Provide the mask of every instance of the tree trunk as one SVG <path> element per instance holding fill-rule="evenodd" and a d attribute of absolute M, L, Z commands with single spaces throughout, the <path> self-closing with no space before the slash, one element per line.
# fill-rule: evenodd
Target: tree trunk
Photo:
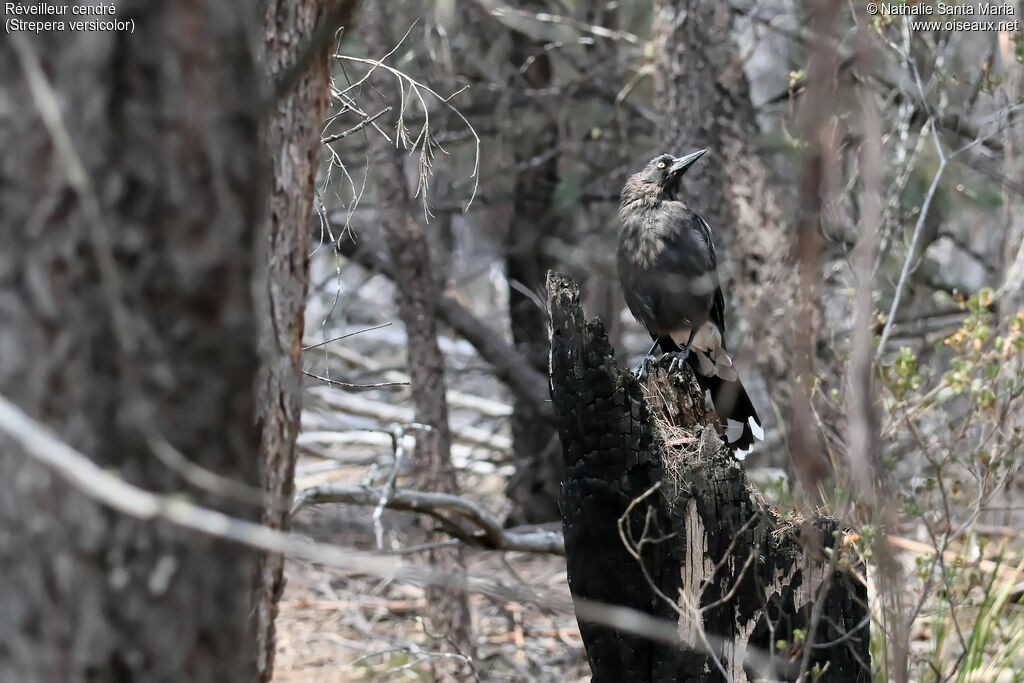
<path fill-rule="evenodd" d="M 680 154 L 704 147 L 710 150 L 702 166 L 691 171 L 684 180 L 686 196 L 713 229 L 722 258 L 723 290 L 737 305 L 748 330 L 757 330 L 757 341 L 749 349 L 765 379 L 768 392 L 787 420 L 781 427 L 790 433 L 803 408 L 805 390 L 794 383 L 794 364 L 801 363 L 813 368 L 814 359 L 794 359 L 792 322 L 800 312 L 799 268 L 793 257 L 792 220 L 786 217 L 766 166 L 753 144 L 761 137 L 742 60 L 732 37 L 732 11 L 728 4 L 693 0 L 656 0 L 652 30 L 655 59 L 656 100 L 664 117 L 659 138 L 666 141 L 666 151 Z M 827 476 L 828 466 L 819 447 L 794 448 L 795 465 L 809 491 L 814 495 L 817 483 Z M 789 433 L 790 443 L 797 445 L 808 435 Z M 771 421 L 772 410 L 761 410 L 761 416 Z M 839 376 L 829 372 L 819 372 L 828 377 Z"/>
<path fill-rule="evenodd" d="M 573 597 L 630 608 L 670 622 L 678 642 L 665 643 L 580 619 L 580 626 L 595 681 L 700 681 L 793 680 L 817 670 L 822 681 L 869 681 L 869 616 L 865 583 L 856 574 L 857 560 L 844 548 L 843 534 L 834 520 L 781 521 L 751 494 L 742 467 L 715 432 L 713 415 L 706 413 L 703 394 L 691 371 L 670 372 L 667 358 L 655 365 L 645 384 L 617 365 L 601 321 L 585 321 L 576 285 L 566 278 L 551 272 L 548 279 L 548 308 L 551 319 L 551 396 L 560 419 L 566 478 L 561 492 L 569 584 Z"/>
<path fill-rule="evenodd" d="M 537 163 L 530 163 L 558 145 L 558 125 L 546 116 L 542 106 L 532 106 L 519 120 L 528 119 L 520 130 L 514 156 L 518 167 L 513 195 L 512 216 L 506 242 L 506 274 L 509 285 L 509 312 L 513 343 L 537 371 L 547 374 L 547 322 L 545 312 L 538 304 L 535 294 L 543 289 L 547 266 L 542 245 L 545 236 L 551 235 L 558 222 L 551 205 L 558 179 L 558 155 L 553 155 Z M 511 525 L 551 522 L 560 518 L 557 502 L 562 470 L 556 429 L 553 423 L 539 419 L 536 402 L 516 398 L 511 423 L 514 448 L 517 459 L 516 473 L 509 482 L 507 493 L 514 506 L 505 523 Z M 539 90 L 551 86 L 551 64 L 543 44 L 516 32 L 511 32 L 513 72 L 530 88 Z"/>
<path fill-rule="evenodd" d="M 442 293 L 432 265 L 427 238 L 413 210 L 413 200 L 403 172 L 408 154 L 381 136 L 372 135 L 374 166 L 378 172 L 378 195 L 381 199 L 380 222 L 388 248 L 394 276 L 399 314 L 407 332 L 407 352 L 416 421 L 431 427 L 417 432 L 415 458 L 419 489 L 449 493 L 458 493 L 455 471 L 450 459 L 451 438 L 448 419 L 444 359 L 437 341 L 436 307 Z M 438 656 L 431 659 L 435 680 L 461 682 L 471 676 L 468 661 L 475 653 L 467 594 L 457 586 L 465 581 L 465 553 L 462 545 L 429 550 L 428 559 L 437 569 L 451 573 L 453 588 L 433 585 L 426 590 L 429 632 L 437 637 L 430 647 L 434 651 L 465 656 Z M 391 49 L 396 42 L 382 7 L 378 5 L 369 14 L 367 43 L 380 55 Z M 395 104 L 401 99 L 392 79 L 380 82 L 380 90 Z"/>
<path fill-rule="evenodd" d="M 259 458 L 263 468 L 262 483 L 268 502 L 262 522 L 275 529 L 289 528 L 289 506 L 294 493 L 295 443 L 300 427 L 302 363 L 301 346 L 308 281 L 311 234 L 308 229 L 313 201 L 321 128 L 326 115 L 329 87 L 328 53 L 331 40 L 321 40 L 309 62 L 274 104 L 262 135 L 273 158 L 273 173 L 265 227 L 266 285 L 261 334 L 262 358 L 259 410 L 262 430 Z M 290 68 L 305 58 L 319 25 L 329 17 L 334 24 L 346 24 L 358 3 L 354 0 L 269 0 L 265 9 L 266 68 L 271 85 L 291 76 Z M 277 603 L 284 589 L 284 558 L 279 555 L 259 555 L 256 562 L 252 618 L 257 651 L 257 670 L 262 681 L 269 681 L 273 672 Z"/>
<path fill-rule="evenodd" d="M 8 103 L 0 130 L 0 241 L 0 392 L 98 464 L 138 486 L 161 493 L 176 492 L 234 515 L 255 519 L 258 512 L 215 491 L 192 488 L 168 463 L 165 440 L 196 465 L 254 488 L 259 478 L 253 413 L 257 357 L 251 255 L 262 210 L 262 170 L 258 124 L 260 87 L 251 47 L 258 22 L 254 4 L 201 1 L 188 3 L 127 0 L 117 5 L 117 20 L 133 20 L 134 32 L 57 32 L 10 35 L 0 48 L 0 101 Z M 252 651 L 246 628 L 253 555 L 238 547 L 158 521 L 143 522 L 115 514 L 32 461 L 0 434 L 0 611 L 0 680 L 27 683 L 53 681 L 228 681 L 252 677 Z"/>

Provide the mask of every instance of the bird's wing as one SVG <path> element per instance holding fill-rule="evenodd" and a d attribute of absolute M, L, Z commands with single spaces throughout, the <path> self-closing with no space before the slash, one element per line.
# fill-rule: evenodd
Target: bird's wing
<path fill-rule="evenodd" d="M 721 344 L 723 349 L 727 348 L 725 340 L 726 329 L 725 316 L 725 305 L 723 293 L 721 287 L 717 287 L 714 294 L 714 298 L 710 314 L 710 319 L 718 328 L 721 334 Z"/>
<path fill-rule="evenodd" d="M 710 228 L 704 220 L 681 201 L 670 201 L 663 204 L 657 215 L 657 232 L 664 245 L 666 253 L 674 254 L 677 259 L 685 259 L 686 271 L 715 273 L 717 266 L 717 258 Z M 683 261 L 676 261 L 673 265 L 677 267 L 684 265 Z"/>
<path fill-rule="evenodd" d="M 692 219 L 691 224 L 694 230 L 698 232 L 707 245 L 710 252 L 711 264 L 713 268 L 717 268 L 717 257 L 713 239 L 713 235 L 710 227 L 704 219 L 696 213 L 692 213 Z"/>

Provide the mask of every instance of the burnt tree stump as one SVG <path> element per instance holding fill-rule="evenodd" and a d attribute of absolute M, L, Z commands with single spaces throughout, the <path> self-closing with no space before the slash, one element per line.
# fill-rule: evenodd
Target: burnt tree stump
<path fill-rule="evenodd" d="M 569 584 L 573 598 L 630 608 L 673 624 L 675 638 L 657 640 L 580 618 L 580 627 L 595 683 L 691 681 L 870 681 L 869 613 L 862 565 L 844 543 L 844 531 L 828 516 L 804 521 L 783 521 L 752 493 L 741 464 L 719 437 L 701 391 L 688 366 L 670 373 L 668 357 L 652 364 L 644 383 L 617 363 L 601 321 L 585 321 L 576 284 L 550 271 L 547 278 L 551 393 L 559 423 L 565 470 L 561 499 Z"/>

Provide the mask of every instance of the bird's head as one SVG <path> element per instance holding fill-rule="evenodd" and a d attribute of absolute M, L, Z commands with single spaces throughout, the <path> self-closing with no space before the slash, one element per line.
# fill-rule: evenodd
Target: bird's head
<path fill-rule="evenodd" d="M 637 190 L 647 193 L 656 192 L 673 198 L 678 191 L 682 177 L 690 167 L 705 153 L 707 149 L 702 149 L 683 156 L 677 157 L 667 154 L 660 155 L 649 161 L 645 167 L 631 177 L 627 183 L 627 188 L 632 186 Z"/>

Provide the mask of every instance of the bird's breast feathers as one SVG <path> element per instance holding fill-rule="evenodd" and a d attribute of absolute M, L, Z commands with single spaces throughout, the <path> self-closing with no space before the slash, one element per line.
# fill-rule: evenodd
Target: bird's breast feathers
<path fill-rule="evenodd" d="M 678 252 L 690 253 L 691 257 L 702 262 L 714 262 L 704 253 L 709 249 L 714 249 L 694 229 L 693 220 L 695 216 L 684 202 L 677 200 L 638 200 L 621 204 L 619 215 L 621 224 L 620 241 L 620 252 L 641 267 L 649 268 L 658 266 L 663 258 L 674 258 Z"/>
<path fill-rule="evenodd" d="M 655 266 L 665 252 L 668 239 L 671 235 L 669 223 L 655 212 L 648 209 L 640 211 L 622 220 L 622 230 L 620 236 L 620 252 L 641 267 L 648 268 Z"/>

